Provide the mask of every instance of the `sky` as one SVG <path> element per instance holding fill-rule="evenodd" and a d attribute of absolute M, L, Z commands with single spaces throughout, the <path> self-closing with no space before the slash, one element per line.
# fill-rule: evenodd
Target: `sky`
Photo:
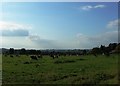
<path fill-rule="evenodd" d="M 0 21 L 0 32 L 2 32 L 0 38 L 0 42 L 2 43 L 2 47 L 7 48 L 12 48 L 10 47 L 17 48 L 38 49 L 86 49 L 96 47 L 102 45 L 107 45 L 110 43 L 118 42 L 118 25 L 119 21 L 118 16 L 118 3 L 116 2 L 5 2 L 1 4 L 2 8 L 1 10 L 0 8 L 0 16 L 3 16 L 2 17 Z"/>

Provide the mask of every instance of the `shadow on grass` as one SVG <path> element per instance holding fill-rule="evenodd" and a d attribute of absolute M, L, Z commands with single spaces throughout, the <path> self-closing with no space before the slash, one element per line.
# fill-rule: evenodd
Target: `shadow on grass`
<path fill-rule="evenodd" d="M 60 59 L 54 61 L 55 64 L 66 63 L 72 63 L 76 61 L 74 60 L 58 60 Z"/>
<path fill-rule="evenodd" d="M 79 58 L 81 59 L 77 59 L 77 60 L 81 60 L 82 61 L 87 59 Z"/>

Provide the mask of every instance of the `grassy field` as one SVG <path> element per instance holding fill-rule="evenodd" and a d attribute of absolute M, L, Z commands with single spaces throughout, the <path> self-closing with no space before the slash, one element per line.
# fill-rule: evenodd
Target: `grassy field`
<path fill-rule="evenodd" d="M 39 60 L 38 61 L 34 60 L 30 60 L 30 57 L 25 55 L 18 57 L 12 57 L 6 56 L 8 57 L 3 56 L 2 58 L 3 78 L 3 84 L 118 84 L 118 55 L 111 55 L 110 57 L 102 56 L 103 55 L 96 57 L 91 55 L 83 56 L 69 56 L 63 57 L 65 56 L 60 56 L 59 58 L 53 59 L 51 57 L 47 56 L 43 56 L 43 58 L 39 58 Z"/>

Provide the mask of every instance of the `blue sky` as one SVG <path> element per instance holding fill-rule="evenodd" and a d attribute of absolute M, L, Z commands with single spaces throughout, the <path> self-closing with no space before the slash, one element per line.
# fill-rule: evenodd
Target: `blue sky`
<path fill-rule="evenodd" d="M 62 49 L 69 48 L 91 48 L 102 44 L 105 45 L 109 44 L 111 42 L 117 42 L 118 30 L 118 3 L 116 2 L 55 2 L 57 3 L 49 2 L 12 2 L 10 3 L 3 3 L 2 6 L 2 10 L 0 11 L 2 15 L 2 21 L 0 21 L 1 26 L 0 29 L 2 32 L 1 39 L 2 37 L 2 47 L 11 48 L 9 47 L 20 48 L 24 47 L 27 48 L 43 49 L 52 48 Z"/>

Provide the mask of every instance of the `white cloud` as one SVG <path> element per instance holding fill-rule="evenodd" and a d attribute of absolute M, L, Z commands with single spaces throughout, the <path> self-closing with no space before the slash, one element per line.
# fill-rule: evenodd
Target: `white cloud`
<path fill-rule="evenodd" d="M 16 36 L 14 33 L 15 37 L 3 37 L 2 41 L 3 47 L 12 47 L 19 48 L 23 47 L 28 48 L 34 48 L 39 49 L 44 48 L 42 49 L 51 48 L 62 48 L 60 49 L 67 48 L 92 48 L 98 46 L 102 45 L 100 44 L 106 45 L 113 42 L 118 42 L 118 32 L 117 30 L 115 31 L 111 31 L 103 33 L 98 35 L 99 34 L 92 36 L 91 36 L 83 34 L 80 33 L 76 34 L 76 38 L 69 40 L 53 40 L 41 38 L 38 34 L 29 34 L 25 36 L 27 37 L 16 37 Z M 12 32 L 13 31 L 15 32 L 16 31 L 20 33 L 20 35 L 25 35 L 25 33 L 20 32 L 20 30 L 24 31 L 24 32 L 28 30 L 28 28 L 24 28 L 23 29 L 24 25 L 21 26 L 21 24 L 11 23 L 13 24 L 9 23 L 11 24 L 7 24 L 8 26 L 2 25 L 4 26 L 0 26 L 1 27 L 3 27 L 7 29 L 4 30 L 8 31 L 7 30 Z M 117 26 L 116 23 L 119 21 L 115 20 L 108 23 L 111 25 L 109 25 L 110 27 Z M 9 27 L 7 26 L 15 27 L 16 27 L 16 28 L 12 29 L 13 28 L 8 29 L 5 27 Z M 22 28 L 19 28 L 17 27 L 21 27 Z M 2 28 L 1 30 L 3 30 Z M 7 35 L 9 35 L 8 33 Z"/>
<path fill-rule="evenodd" d="M 105 5 L 96 5 L 94 6 L 89 5 L 85 6 L 82 6 L 81 9 L 87 11 L 94 9 L 101 8 L 105 8 Z"/>
<path fill-rule="evenodd" d="M 92 48 L 98 46 L 102 45 L 100 44 L 106 45 L 110 44 L 108 43 L 118 42 L 118 31 L 112 31 L 108 32 L 101 34 L 93 36 L 90 36 L 79 33 L 76 35 L 77 39 L 77 42 L 79 47 L 88 48 Z"/>
<path fill-rule="evenodd" d="M 28 36 L 29 34 L 29 30 L 32 28 L 31 25 L 25 25 L 11 22 L 1 21 L 0 22 L 0 31 L 2 32 L 2 36 Z"/>
<path fill-rule="evenodd" d="M 28 37 L 23 37 L 19 36 L 21 37 L 0 37 L 2 40 L 1 44 L 2 42 L 2 47 L 7 48 L 12 48 L 10 47 L 17 48 L 35 48 L 39 47 L 35 45 L 36 44 L 31 41 L 26 38 Z"/>
<path fill-rule="evenodd" d="M 44 39 L 40 37 L 40 36 L 36 34 L 37 35 L 31 35 L 24 37 L 2 37 L 2 47 L 6 47 L 8 48 L 12 47 L 17 48 L 23 48 L 21 47 L 27 48 L 42 49 L 67 49 L 78 48 L 82 49 L 83 48 L 91 48 L 102 45 L 108 45 L 109 43 L 118 42 L 118 31 L 109 31 L 111 32 L 107 32 L 102 34 L 91 36 L 83 34 L 80 33 L 76 34 L 76 38 L 75 39 L 67 40 L 56 40 Z"/>
<path fill-rule="evenodd" d="M 89 10 L 93 8 L 92 6 L 84 6 L 80 9 L 88 11 Z"/>
<path fill-rule="evenodd" d="M 106 6 L 104 5 L 98 5 L 94 6 L 94 8 L 104 8 Z"/>
<path fill-rule="evenodd" d="M 24 29 L 30 29 L 33 28 L 29 25 L 25 25 L 12 22 L 0 21 L 0 30 L 11 30 Z"/>
<path fill-rule="evenodd" d="M 112 28 L 117 29 L 118 27 L 119 24 L 120 26 L 120 19 L 116 19 L 116 20 L 111 21 L 107 24 L 107 28 Z"/>
<path fill-rule="evenodd" d="M 32 34 L 31 36 L 31 33 L 28 37 L 29 39 L 33 41 L 40 40 L 40 36 L 36 34 Z"/>
<path fill-rule="evenodd" d="M 60 48 L 60 46 L 58 42 L 57 41 L 57 40 L 44 39 L 40 37 L 40 36 L 36 34 L 31 34 L 33 35 L 30 35 L 26 38 L 29 40 L 37 46 L 41 48 L 45 48 L 43 49 L 48 48 L 46 49 L 51 48 Z"/>

